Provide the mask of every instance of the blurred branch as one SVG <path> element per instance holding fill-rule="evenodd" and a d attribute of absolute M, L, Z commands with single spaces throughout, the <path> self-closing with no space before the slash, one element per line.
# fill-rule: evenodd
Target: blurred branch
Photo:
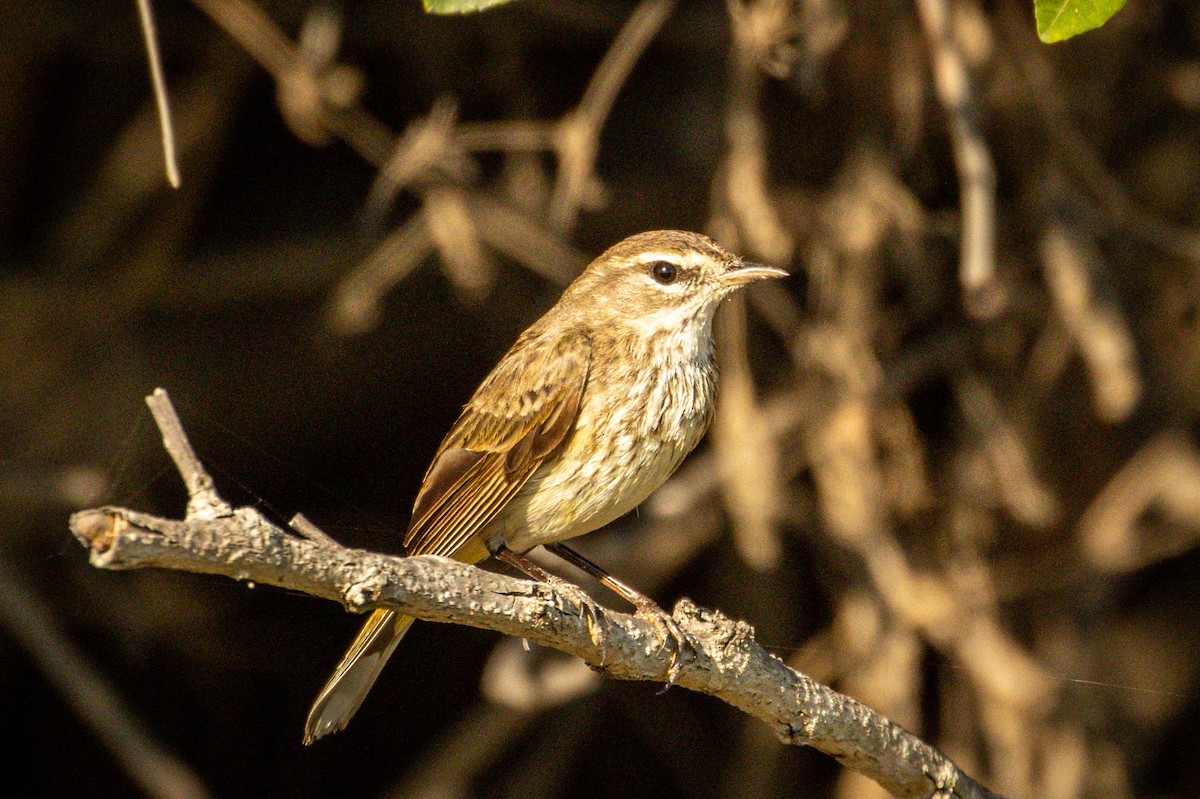
<path fill-rule="evenodd" d="M 376 327 L 382 312 L 382 302 L 387 292 L 403 279 L 433 251 L 433 243 L 422 215 L 416 215 L 401 227 L 389 233 L 371 255 L 343 278 L 334 291 L 325 313 L 326 323 L 333 332 L 344 335 L 360 334 Z"/>
<path fill-rule="evenodd" d="M 1058 500 L 1037 476 L 1033 457 L 1016 427 L 1006 416 L 996 395 L 983 381 L 973 374 L 965 374 L 954 382 L 953 388 L 959 408 L 972 431 L 979 437 L 985 457 L 991 469 L 991 477 L 996 489 L 997 498 L 1014 519 L 1033 528 L 1047 529 L 1057 521 L 1060 512 Z"/>
<path fill-rule="evenodd" d="M 381 219 L 390 201 L 404 188 L 417 182 L 423 201 L 423 209 L 339 286 L 326 317 L 331 329 L 344 335 L 364 332 L 375 325 L 382 295 L 436 250 L 441 256 L 451 283 L 472 299 L 491 285 L 492 270 L 481 243 L 489 243 L 535 272 L 563 281 L 579 258 L 550 259 L 571 249 L 563 242 L 546 242 L 552 235 L 542 223 L 510 209 L 497 233 L 490 232 L 491 217 L 481 215 L 469 182 L 478 170 L 469 153 L 478 149 L 526 149 L 549 145 L 562 148 L 566 139 L 554 133 L 568 123 L 522 122 L 456 126 L 456 106 L 453 98 L 440 98 L 426 119 L 414 121 L 400 137 L 360 105 L 364 79 L 355 68 L 336 62 L 341 20 L 327 8 L 313 11 L 306 21 L 298 46 L 257 6 L 245 0 L 194 0 L 195 4 L 221 26 L 275 79 L 280 110 L 293 134 L 312 146 L 323 146 L 336 137 L 343 141 L 380 172 L 365 205 L 368 221 Z M 587 124 L 598 127 L 612 102 L 602 91 L 597 99 L 585 100 Z M 513 240 L 532 241 L 542 245 L 530 251 L 509 245 Z M 613 92 L 611 69 L 602 87 Z M 586 160 L 589 175 L 594 154 Z"/>
<path fill-rule="evenodd" d="M 152 8 L 150 0 L 137 0 L 139 15 L 150 68 L 151 78 L 157 112 L 160 125 L 165 169 L 168 181 L 173 188 L 180 188 L 181 182 L 176 153 L 175 140 L 171 117 L 169 101 L 161 60 Z"/>
<path fill-rule="evenodd" d="M 767 185 L 767 152 L 766 129 L 759 106 L 763 83 L 762 71 L 767 70 L 778 77 L 790 70 L 790 58 L 786 60 L 784 46 L 795 34 L 796 21 L 792 17 L 793 7 L 785 0 L 727 0 L 733 40 L 730 57 L 729 99 L 725 117 L 726 154 L 717 176 L 714 197 L 715 212 L 712 224 L 718 239 L 737 250 L 744 250 L 773 264 L 786 265 L 791 259 L 795 243 L 782 224 Z"/>
<path fill-rule="evenodd" d="M 1056 220 L 1045 229 L 1040 242 L 1040 252 L 1047 283 L 1057 311 L 1073 343 L 1083 358 L 1092 387 L 1093 403 L 1100 420 L 1109 423 L 1123 422 L 1132 413 L 1142 393 L 1142 382 L 1138 371 L 1136 350 L 1130 329 L 1118 305 L 1106 295 L 1097 278 L 1097 255 L 1074 225 Z"/>
<path fill-rule="evenodd" d="M 394 134 L 382 123 L 363 109 L 359 101 L 363 84 L 359 71 L 334 61 L 338 23 L 328 10 L 319 11 L 306 27 L 308 34 L 303 46 L 296 46 L 258 6 L 245 0 L 192 0 L 195 5 L 218 24 L 274 78 L 281 112 L 294 134 L 311 145 L 325 144 L 331 136 L 339 137 L 369 163 L 380 165 L 392 148 Z"/>
<path fill-rule="evenodd" d="M 742 559 L 753 568 L 763 571 L 774 569 L 780 560 L 782 547 L 776 523 L 779 511 L 785 505 L 777 438 L 773 437 L 770 423 L 755 395 L 755 386 L 748 359 L 746 301 L 740 296 L 731 300 L 716 319 L 717 355 L 722 381 L 722 390 L 711 434 L 719 471 L 721 495 L 733 521 L 733 538 Z"/>
<path fill-rule="evenodd" d="M 467 193 L 466 199 L 475 218 L 487 220 L 487 224 L 479 225 L 479 234 L 488 245 L 512 259 L 520 262 L 529 270 L 556 284 L 564 286 L 583 270 L 589 259 L 559 235 L 533 219 L 513 205 L 496 199 L 491 193 L 476 190 Z"/>
<path fill-rule="evenodd" d="M 1092 502 L 1079 521 L 1079 541 L 1084 554 L 1094 567 L 1109 573 L 1135 571 L 1196 547 L 1200 528 L 1200 455 L 1186 436 L 1174 431 L 1159 434 L 1129 460 Z M 1156 525 L 1142 519 L 1153 510 L 1163 517 Z"/>
<path fill-rule="evenodd" d="M 26 581 L 16 576 L 7 560 L 0 557 L 0 620 L 50 683 L 86 724 L 127 774 L 148 796 L 160 799 L 205 799 L 212 794 L 188 765 L 164 749 L 141 720 L 132 711 L 116 689 L 52 621 L 50 611 L 25 587 Z"/>
<path fill-rule="evenodd" d="M 634 10 L 596 70 L 577 107 L 557 121 L 507 121 L 458 124 L 454 99 L 440 98 L 426 119 L 414 121 L 400 137 L 361 106 L 362 74 L 336 60 L 341 21 L 327 9 L 311 13 L 297 46 L 259 7 L 246 0 L 193 0 L 275 78 L 280 110 L 295 136 L 316 147 L 339 137 L 380 172 L 365 205 L 368 220 L 380 220 L 397 192 L 414 183 L 423 201 L 423 211 L 384 243 L 338 290 L 326 317 L 335 333 L 362 333 L 375 325 L 380 301 L 387 290 L 436 250 L 452 284 L 471 300 L 491 287 L 493 269 L 482 244 L 489 244 L 537 273 L 563 283 L 579 262 L 562 241 L 550 241 L 554 234 L 567 232 L 595 186 L 594 168 L 601 128 L 630 72 L 674 8 L 677 0 L 645 0 Z M 493 213 L 501 203 L 479 200 L 481 193 L 468 186 L 479 170 L 471 154 L 482 150 L 519 151 L 554 150 L 559 167 L 546 212 L 548 226 L 507 207 L 501 225 L 493 225 Z"/>
<path fill-rule="evenodd" d="M 887 624 L 881 624 L 879 647 L 892 638 L 891 626 L 899 627 L 898 636 L 911 632 L 952 658 L 968 677 L 981 707 L 999 720 L 989 741 L 1012 742 L 1008 732 L 1026 733 L 1059 704 L 1058 683 L 1006 628 L 986 578 L 986 565 L 981 556 L 960 545 L 950 549 L 950 555 L 923 559 L 910 553 L 893 516 L 912 510 L 909 503 L 900 504 L 889 488 L 888 450 L 894 443 L 904 450 L 906 434 L 880 432 L 881 424 L 916 428 L 909 409 L 886 397 L 877 341 L 888 322 L 883 304 L 885 246 L 911 203 L 888 201 L 906 195 L 890 190 L 889 171 L 867 152 L 849 161 L 824 206 L 812 258 L 818 319 L 808 326 L 796 345 L 808 367 L 803 371 L 814 395 L 820 398 L 818 408 L 804 425 L 803 448 L 811 467 L 822 529 L 837 545 L 856 556 Z M 896 474 L 917 485 L 924 482 L 919 466 L 898 464 Z M 863 659 L 839 678 L 846 683 L 872 664 Z M 883 694 L 870 701 L 894 701 L 894 695 Z M 958 705 L 946 707 L 948 717 L 962 711 Z M 1018 789 L 1023 783 L 1010 780 L 1007 785 Z M 984 418 L 985 423 L 999 417 L 998 412 Z"/>
<path fill-rule="evenodd" d="M 357 612 L 395 606 L 420 619 L 458 623 L 513 635 L 578 656 L 593 668 L 613 678 L 666 682 L 673 660 L 670 649 L 661 645 L 661 632 L 653 622 L 598 606 L 577 589 L 535 583 L 488 572 L 444 558 L 387 556 L 295 537 L 269 523 L 254 507 L 230 508 L 218 497 L 206 472 L 195 457 L 164 391 L 158 388 L 148 400 L 166 445 L 191 494 L 186 518 L 174 521 L 115 506 L 86 510 L 71 516 L 71 531 L 90 551 L 93 566 L 110 569 L 165 567 L 278 586 L 335 601 Z M 858 702 L 812 681 L 767 653 L 755 641 L 752 627 L 681 599 L 673 616 L 692 644 L 692 656 L 685 658 L 677 682 L 680 686 L 715 696 L 770 725 L 783 743 L 814 746 L 902 797 L 994 797 L 933 748 Z"/>
<path fill-rule="evenodd" d="M 559 166 L 547 213 L 551 228 L 561 232 L 569 230 L 573 225 L 591 183 L 601 129 L 610 112 L 616 97 L 637 61 L 661 28 L 676 5 L 676 0 L 642 0 L 626 22 L 594 73 L 578 106 L 557 123 L 554 140 Z"/>
<path fill-rule="evenodd" d="M 768 190 L 766 128 L 759 105 L 765 69 L 782 78 L 790 71 L 795 55 L 786 49 L 798 27 L 789 0 L 729 0 L 726 5 L 731 24 L 729 96 L 725 114 L 726 154 L 714 180 L 712 192 L 714 210 L 708 226 L 713 235 L 733 249 L 748 252 L 777 265 L 790 263 L 795 243 L 782 224 Z M 769 570 L 777 567 L 782 550 L 776 520 L 785 504 L 779 466 L 779 447 L 763 408 L 758 404 L 748 358 L 746 297 L 737 297 L 717 319 L 718 358 L 724 385 L 712 432 L 722 498 L 733 520 L 733 539 L 743 560 L 754 569 Z M 798 326 L 799 315 L 789 295 L 778 287 L 770 303 L 774 319 L 788 327 L 783 336 L 788 341 Z"/>
<path fill-rule="evenodd" d="M 466 154 L 485 150 L 512 151 L 554 150 L 558 160 L 558 171 L 546 213 L 551 230 L 568 232 L 595 185 L 594 168 L 601 130 L 621 89 L 634 66 L 673 10 L 677 0 L 644 0 L 629 17 L 592 76 L 577 107 L 556 121 L 511 120 L 457 124 L 455 106 L 451 99 L 438 100 L 427 119 L 411 125 L 384 163 L 368 204 L 368 213 L 375 218 L 400 188 L 435 168 L 460 184 L 475 173 L 475 166 Z"/>
<path fill-rule="evenodd" d="M 946 0 L 915 0 L 930 51 L 937 97 L 950 119 L 950 133 L 960 185 L 961 220 L 960 278 L 967 310 L 977 316 L 988 319 L 998 313 L 1004 301 L 995 277 L 995 196 L 996 180 L 995 167 L 979 126 L 979 116 L 970 78 Z"/>
<path fill-rule="evenodd" d="M 482 228 L 488 224 L 486 218 L 473 214 L 466 198 L 466 191 L 450 183 L 440 183 L 424 191 L 421 215 L 442 264 L 443 272 L 462 298 L 477 304 L 486 297 L 492 286 L 496 269 L 494 262 L 488 257 L 482 245 Z"/>
<path fill-rule="evenodd" d="M 368 257 L 341 280 L 333 292 L 325 313 L 326 324 L 335 332 L 344 335 L 357 335 L 372 329 L 378 324 L 386 294 L 434 252 L 435 245 L 426 208 L 399 228 L 389 233 Z M 564 285 L 586 265 L 586 259 L 578 250 L 516 208 L 497 199 L 485 192 L 473 189 L 461 189 L 461 196 L 472 220 L 487 220 L 487 224 L 475 225 L 474 233 L 487 245 L 522 264 L 533 272 L 554 283 Z"/>
<path fill-rule="evenodd" d="M 476 166 L 454 140 L 454 133 L 457 120 L 457 103 L 452 97 L 442 96 L 435 101 L 427 117 L 413 121 L 395 143 L 392 154 L 379 166 L 378 174 L 365 201 L 365 215 L 370 226 L 380 219 L 399 192 L 417 180 L 446 179 L 463 183 L 476 173 Z"/>

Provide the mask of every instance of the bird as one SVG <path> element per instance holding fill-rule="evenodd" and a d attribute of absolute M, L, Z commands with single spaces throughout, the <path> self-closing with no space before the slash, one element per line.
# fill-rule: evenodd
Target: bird
<path fill-rule="evenodd" d="M 665 229 L 632 235 L 604 251 L 565 289 L 557 303 L 523 333 L 478 387 L 436 451 L 415 499 L 411 520 L 403 541 L 407 555 L 437 554 L 473 565 L 493 556 L 537 579 L 559 582 L 523 555 L 540 544 L 594 575 L 636 607 L 639 614 L 670 618 L 658 605 L 560 542 L 597 530 L 636 507 L 666 480 L 701 440 L 714 416 L 717 387 L 712 321 L 721 301 L 746 284 L 788 275 L 783 269 L 743 261 L 704 234 Z M 346 727 L 414 619 L 397 610 L 375 609 L 316 698 L 305 724 L 305 744 Z M 670 628 L 679 643 L 678 627 Z"/>

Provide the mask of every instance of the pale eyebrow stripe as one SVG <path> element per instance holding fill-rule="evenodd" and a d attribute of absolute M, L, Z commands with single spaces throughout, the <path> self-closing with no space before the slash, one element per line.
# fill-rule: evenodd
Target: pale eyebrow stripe
<path fill-rule="evenodd" d="M 682 257 L 679 253 L 653 252 L 649 253 L 645 253 L 638 257 L 637 261 L 640 265 L 656 261 L 668 261 L 678 265 L 682 265 L 686 262 L 686 258 Z"/>

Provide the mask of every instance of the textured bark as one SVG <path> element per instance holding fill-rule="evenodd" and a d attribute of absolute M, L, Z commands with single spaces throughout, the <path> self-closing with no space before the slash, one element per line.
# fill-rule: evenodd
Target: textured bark
<path fill-rule="evenodd" d="M 246 582 L 272 585 L 339 602 L 356 613 L 392 605 L 422 620 L 463 624 L 517 636 L 576 656 L 609 677 L 628 680 L 666 681 L 672 657 L 654 623 L 596 605 L 582 591 L 500 575 L 437 556 L 396 557 L 300 538 L 273 525 L 251 507 L 187 520 L 170 520 L 119 507 L 84 510 L 71 516 L 71 531 L 89 550 L 95 567 L 117 570 L 155 567 L 221 575 Z M 672 615 L 693 645 L 676 685 L 715 696 L 770 725 L 784 743 L 808 745 L 833 756 L 901 797 L 992 797 L 936 750 L 867 707 L 800 674 L 758 646 L 751 626 L 681 599 Z"/>
<path fill-rule="evenodd" d="M 165 390 L 158 389 L 146 399 L 168 451 L 190 492 L 186 519 L 172 520 L 113 506 L 81 511 L 71 516 L 70 530 L 89 551 L 93 566 L 116 570 L 157 567 L 220 575 L 250 583 L 262 583 L 340 602 L 351 611 L 364 612 L 387 606 L 426 621 L 457 623 L 512 635 L 577 656 L 601 673 L 617 679 L 667 682 L 673 665 L 673 649 L 667 646 L 665 625 L 598 606 L 580 589 L 567 583 L 550 584 L 512 578 L 436 556 L 399 557 L 342 547 L 302 518 L 292 523 L 296 536 L 272 524 L 253 507 L 232 508 L 221 497 L 192 448 Z M 993 795 L 964 774 L 943 754 L 873 710 L 796 672 L 757 644 L 751 626 L 681 599 L 672 617 L 691 644 L 674 684 L 714 696 L 769 724 L 783 743 L 814 746 L 901 797 L 956 797 L 984 799 Z"/>

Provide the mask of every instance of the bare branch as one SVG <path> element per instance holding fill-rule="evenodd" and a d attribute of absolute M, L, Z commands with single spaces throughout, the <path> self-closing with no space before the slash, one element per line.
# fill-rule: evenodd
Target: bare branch
<path fill-rule="evenodd" d="M 211 477 L 195 454 L 183 430 L 181 423 L 165 390 L 158 387 L 146 400 L 162 435 L 164 446 L 183 478 L 189 494 L 187 518 L 210 518 L 229 515 L 231 508 L 217 493 Z"/>
<path fill-rule="evenodd" d="M 1057 311 L 1073 343 L 1084 360 L 1092 387 L 1093 403 L 1100 419 L 1109 423 L 1123 422 L 1132 413 L 1142 393 L 1142 384 L 1137 365 L 1137 355 L 1131 331 L 1121 309 L 1104 291 L 1095 264 L 1100 260 L 1083 235 L 1061 221 L 1049 225 L 1043 235 L 1039 247 L 1047 283 Z"/>
<path fill-rule="evenodd" d="M 1079 521 L 1079 540 L 1084 554 L 1093 565 L 1106 572 L 1130 572 L 1189 550 L 1196 545 L 1197 531 L 1200 527 L 1200 455 L 1187 436 L 1174 431 L 1165 431 L 1157 435 L 1129 460 L 1094 499 Z M 1149 511 L 1157 511 L 1162 520 L 1156 525 L 1144 519 Z"/>
<path fill-rule="evenodd" d="M 967 310 L 986 319 L 999 311 L 1003 302 L 995 276 L 995 167 L 979 127 L 978 112 L 969 75 L 953 27 L 946 0 L 917 0 L 916 4 L 931 54 L 936 93 L 950 120 L 951 141 L 959 177 L 961 211 L 960 278 Z"/>
<path fill-rule="evenodd" d="M 355 612 L 395 606 L 422 620 L 458 623 L 518 636 L 575 655 L 609 677 L 666 682 L 671 658 L 652 622 L 592 605 L 584 612 L 573 593 L 547 585 L 491 573 L 447 559 L 428 556 L 403 558 L 325 545 L 288 536 L 251 508 L 242 507 L 223 517 L 176 521 L 121 508 L 107 507 L 78 512 L 71 518 L 71 530 L 90 551 L 94 566 L 114 570 L 160 567 L 212 574 L 281 587 L 340 602 Z M 749 626 L 681 599 L 673 615 L 696 649 L 696 657 L 682 668 L 677 685 L 719 697 L 769 724 L 785 743 L 811 745 L 867 775 L 900 796 L 990 796 L 937 751 L 868 708 L 797 673 L 759 647 Z"/>
<path fill-rule="evenodd" d="M 304 538 L 314 542 L 330 546 L 337 546 L 337 542 L 301 513 L 296 513 L 288 522 L 289 527 Z"/>
<path fill-rule="evenodd" d="M 165 79 L 157 39 L 157 32 L 150 0 L 136 0 L 146 48 L 155 100 L 161 131 L 165 169 L 168 181 L 173 188 L 179 188 L 181 184 L 176 152 L 175 140 Z"/>
<path fill-rule="evenodd" d="M 92 508 L 72 515 L 71 531 L 90 552 L 92 565 L 112 570 L 164 567 L 277 586 L 339 602 L 357 612 L 393 606 L 419 619 L 463 624 L 517 636 L 579 657 L 592 668 L 616 679 L 666 682 L 672 663 L 671 649 L 662 645 L 659 627 L 649 621 L 599 607 L 579 591 L 498 575 L 445 558 L 388 556 L 295 537 L 268 522 L 254 507 L 230 509 L 222 502 L 225 512 L 171 520 L 119 507 Z M 993 797 L 938 751 L 869 708 L 798 673 L 757 645 L 751 626 L 682 600 L 677 604 L 673 617 L 693 645 L 695 654 L 680 668 L 677 685 L 716 697 L 767 723 L 784 743 L 814 746 L 902 797 Z M 192 454 L 164 391 L 158 389 L 148 401 L 193 497 L 211 492 L 211 482 Z"/>
<path fill-rule="evenodd" d="M 637 61 L 661 28 L 676 5 L 676 0 L 643 0 L 630 16 L 594 73 L 578 106 L 559 121 L 555 133 L 559 167 L 547 214 L 552 228 L 559 231 L 569 230 L 573 225 L 588 187 L 593 178 L 593 168 L 598 150 L 600 133 L 617 95 Z"/>

